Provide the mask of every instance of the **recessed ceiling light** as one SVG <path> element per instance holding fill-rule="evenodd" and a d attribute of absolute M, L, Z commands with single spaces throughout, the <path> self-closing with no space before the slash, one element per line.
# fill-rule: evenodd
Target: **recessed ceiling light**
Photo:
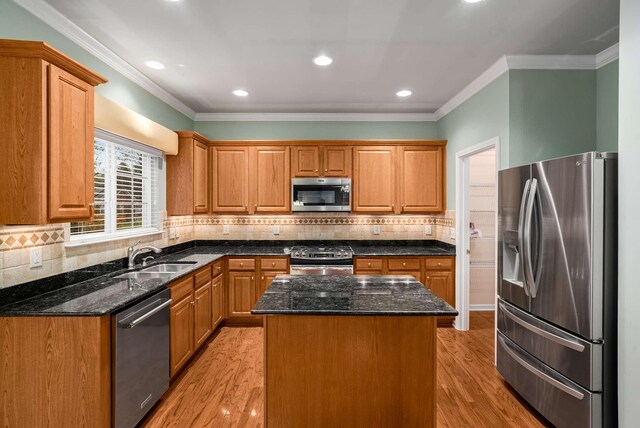
<path fill-rule="evenodd" d="M 160 70 L 165 68 L 165 65 L 157 61 L 151 61 L 151 60 L 145 62 L 145 65 L 153 69 Z"/>
<path fill-rule="evenodd" d="M 477 3 L 482 1 L 484 0 L 464 0 L 465 2 L 470 3 Z"/>
<path fill-rule="evenodd" d="M 249 94 L 246 90 L 238 89 L 233 91 L 233 94 L 240 97 L 245 97 L 249 95 Z"/>
<path fill-rule="evenodd" d="M 401 90 L 397 92 L 396 95 L 400 97 L 407 97 L 411 95 L 412 95 L 412 91 L 408 90 Z"/>
<path fill-rule="evenodd" d="M 313 62 L 317 65 L 321 66 L 325 66 L 330 65 L 333 61 L 333 59 L 327 56 L 323 55 L 313 58 Z"/>

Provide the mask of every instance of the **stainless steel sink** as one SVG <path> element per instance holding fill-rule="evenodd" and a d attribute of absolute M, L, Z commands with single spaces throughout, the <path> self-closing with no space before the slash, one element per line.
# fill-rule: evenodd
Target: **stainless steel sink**
<path fill-rule="evenodd" d="M 177 273 L 191 268 L 191 264 L 177 263 L 164 263 L 144 268 L 140 270 L 140 272 L 149 273 L 153 272 L 156 273 Z"/>
<path fill-rule="evenodd" d="M 113 277 L 116 279 L 135 279 L 142 282 L 153 279 L 160 278 L 165 278 L 172 273 L 166 272 L 162 273 L 158 272 L 147 272 L 137 271 L 135 272 L 130 272 L 121 274 Z"/>

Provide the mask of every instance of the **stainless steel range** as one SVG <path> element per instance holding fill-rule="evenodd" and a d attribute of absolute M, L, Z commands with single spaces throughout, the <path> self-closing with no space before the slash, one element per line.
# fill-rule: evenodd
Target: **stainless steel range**
<path fill-rule="evenodd" d="M 296 246 L 291 249 L 290 256 L 290 275 L 349 275 L 353 274 L 353 250 L 348 246 L 323 247 L 319 246 Z"/>

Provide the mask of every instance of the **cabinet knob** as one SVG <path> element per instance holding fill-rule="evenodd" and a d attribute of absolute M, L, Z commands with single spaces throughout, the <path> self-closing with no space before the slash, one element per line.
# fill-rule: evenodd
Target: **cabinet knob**
<path fill-rule="evenodd" d="M 428 276 L 425 278 L 428 280 L 430 280 L 430 277 Z"/>
<path fill-rule="evenodd" d="M 437 265 L 440 266 L 441 266 L 441 262 L 438 262 Z"/>
<path fill-rule="evenodd" d="M 404 268 L 406 266 L 406 262 L 404 262 L 402 264 Z"/>
<path fill-rule="evenodd" d="M 369 267 L 371 267 L 371 263 L 369 261 L 368 266 Z"/>
<path fill-rule="evenodd" d="M 271 265 L 273 267 L 275 267 L 275 262 L 272 262 Z"/>
<path fill-rule="evenodd" d="M 328 169 L 325 169 L 325 172 L 328 172 Z"/>
<path fill-rule="evenodd" d="M 317 170 L 316 168 L 314 172 L 318 172 L 318 168 Z"/>
<path fill-rule="evenodd" d="M 260 278 L 263 280 L 266 278 L 263 276 Z"/>
<path fill-rule="evenodd" d="M 241 261 L 240 266 L 241 267 L 243 267 L 243 263 Z"/>
<path fill-rule="evenodd" d="M 191 303 L 190 301 L 191 305 L 195 305 L 195 301 L 191 301 Z"/>

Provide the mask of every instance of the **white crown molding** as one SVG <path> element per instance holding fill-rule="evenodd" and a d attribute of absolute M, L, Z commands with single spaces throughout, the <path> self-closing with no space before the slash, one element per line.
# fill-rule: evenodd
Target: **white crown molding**
<path fill-rule="evenodd" d="M 596 68 L 600 68 L 618 59 L 619 57 L 619 43 L 616 44 L 604 50 L 596 55 Z"/>
<path fill-rule="evenodd" d="M 436 120 L 440 119 L 466 101 L 485 87 L 503 74 L 509 69 L 505 55 L 495 63 L 467 86 L 438 109 L 435 113 Z"/>
<path fill-rule="evenodd" d="M 195 118 L 195 112 L 189 107 L 146 76 L 107 47 L 95 39 L 43 0 L 12 0 L 17 4 L 46 23 L 97 58 L 108 65 L 127 78 L 191 119 Z"/>
<path fill-rule="evenodd" d="M 387 121 L 394 122 L 418 122 L 437 121 L 436 117 L 434 113 L 197 113 L 194 120 L 198 122 L 203 121 L 283 121 L 287 122 L 300 121 L 340 121 L 373 122 Z"/>
<path fill-rule="evenodd" d="M 596 68 L 596 62 L 595 55 L 506 55 L 508 68 L 518 70 L 526 69 L 535 70 L 592 70 Z"/>

